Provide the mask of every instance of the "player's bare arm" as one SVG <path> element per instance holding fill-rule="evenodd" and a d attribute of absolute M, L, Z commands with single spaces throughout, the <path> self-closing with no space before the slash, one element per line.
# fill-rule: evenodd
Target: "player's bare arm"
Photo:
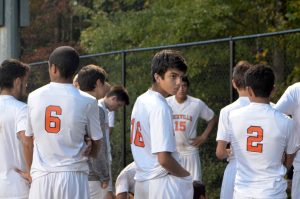
<path fill-rule="evenodd" d="M 92 144 L 91 150 L 89 156 L 93 158 L 97 158 L 96 157 L 98 153 L 100 149 L 101 151 L 101 144 L 103 141 L 103 139 L 99 139 L 101 140 L 91 140 L 91 144 Z"/>
<path fill-rule="evenodd" d="M 209 122 L 208 120 L 207 126 L 203 133 L 199 136 L 193 139 L 191 139 L 191 145 L 195 146 L 199 146 L 203 144 L 205 142 L 212 131 L 214 127 L 218 121 L 218 117 L 215 115 Z"/>
<path fill-rule="evenodd" d="M 287 169 L 291 168 L 292 164 L 293 164 L 294 158 L 296 154 L 297 153 L 292 153 L 294 154 L 285 154 L 284 162 L 283 162 Z"/>
<path fill-rule="evenodd" d="M 217 145 L 216 151 L 216 155 L 218 159 L 222 160 L 228 157 L 230 156 L 228 155 L 232 152 L 230 150 L 229 152 L 226 148 L 228 143 L 227 142 L 222 140 L 218 140 Z"/>
<path fill-rule="evenodd" d="M 128 199 L 128 193 L 126 192 L 121 192 L 123 193 L 119 193 L 116 197 L 118 199 Z"/>
<path fill-rule="evenodd" d="M 23 147 L 24 158 L 25 160 L 27 170 L 26 171 L 22 171 L 17 168 L 17 172 L 24 178 L 30 182 L 31 182 L 31 177 L 29 172 L 30 172 L 32 162 L 33 154 L 33 138 L 34 137 L 30 136 L 29 137 L 25 135 L 25 131 L 20 131 L 19 133 L 18 131 L 18 136 L 22 143 Z"/>
<path fill-rule="evenodd" d="M 163 167 L 170 173 L 175 176 L 180 177 L 185 177 L 190 175 L 190 173 L 183 168 L 172 156 L 170 152 L 161 152 L 157 153 L 157 155 L 159 164 Z"/>

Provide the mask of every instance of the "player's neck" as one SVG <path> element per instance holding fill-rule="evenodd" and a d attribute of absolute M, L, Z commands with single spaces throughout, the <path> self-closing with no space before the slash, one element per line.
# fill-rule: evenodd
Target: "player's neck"
<path fill-rule="evenodd" d="M 68 84 L 72 84 L 73 82 L 72 78 L 66 78 L 68 79 L 58 77 L 56 78 L 51 78 L 51 82 L 57 83 Z"/>
<path fill-rule="evenodd" d="M 237 89 L 237 90 L 239 97 L 248 97 L 248 91 L 247 93 L 246 89 Z"/>
<path fill-rule="evenodd" d="M 2 89 L 0 93 L 0 95 L 7 95 L 12 96 L 16 98 L 18 96 L 16 96 L 14 91 L 12 90 L 14 89 Z"/>
<path fill-rule="evenodd" d="M 165 97 L 168 97 L 170 95 L 168 93 L 164 91 L 161 87 L 156 84 L 158 83 L 153 83 L 151 89 L 151 90 L 159 93 Z"/>
<path fill-rule="evenodd" d="M 177 102 L 181 104 L 182 103 L 183 103 L 187 100 L 187 96 L 183 97 L 179 97 L 175 95 L 175 98 Z"/>

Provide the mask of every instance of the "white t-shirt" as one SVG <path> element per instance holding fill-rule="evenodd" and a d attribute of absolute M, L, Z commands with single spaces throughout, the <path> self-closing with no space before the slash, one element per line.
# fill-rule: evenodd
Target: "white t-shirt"
<path fill-rule="evenodd" d="M 172 110 L 168 105 L 165 98 L 160 93 L 150 90 L 149 90 L 137 98 L 132 111 L 131 120 L 131 149 L 137 169 L 135 177 L 135 180 L 140 181 L 149 180 L 167 175 L 168 171 L 160 165 L 157 159 L 157 152 L 171 152 L 175 159 L 179 158 L 172 152 L 176 152 L 176 145 L 173 127 L 172 116 Z"/>
<path fill-rule="evenodd" d="M 120 194 L 118 193 L 129 192 L 134 194 L 135 182 L 134 177 L 136 173 L 136 167 L 134 162 L 132 162 L 132 163 L 126 166 L 121 172 L 117 178 L 116 183 L 116 195 Z"/>
<path fill-rule="evenodd" d="M 221 109 L 219 116 L 219 121 L 218 125 L 217 136 L 216 140 L 218 141 L 219 140 L 225 141 L 229 143 L 230 143 L 230 139 L 228 134 L 229 126 L 229 115 L 232 110 L 234 110 L 238 109 L 247 105 L 249 105 L 250 102 L 248 97 L 239 97 L 236 101 L 228 105 Z M 233 153 L 232 154 L 228 159 L 231 160 L 235 159 Z"/>
<path fill-rule="evenodd" d="M 204 102 L 199 99 L 189 96 L 187 98 L 183 103 L 178 103 L 174 96 L 172 96 L 167 98 L 167 101 L 173 112 L 173 122 L 176 139 L 176 143 L 177 151 L 181 154 L 187 154 L 185 155 L 191 154 L 198 153 L 198 147 L 195 147 L 190 144 L 190 139 L 197 137 L 197 127 L 199 118 L 208 121 L 212 119 L 214 115 L 214 113 Z"/>
<path fill-rule="evenodd" d="M 114 127 L 115 113 L 116 112 L 112 111 L 108 113 L 108 123 L 109 127 Z"/>
<path fill-rule="evenodd" d="M 272 196 L 281 191 L 286 191 L 284 190 L 274 189 L 274 184 L 280 182 L 285 183 L 284 176 L 286 172 L 286 169 L 282 162 L 283 153 L 291 154 L 295 152 L 298 141 L 295 137 L 293 122 L 290 118 L 271 107 L 269 104 L 255 103 L 250 103 L 250 105 L 231 111 L 229 117 L 229 128 L 231 144 L 237 161 L 237 172 L 235 180 L 235 191 L 246 196 L 255 198 Z M 286 188 L 285 186 L 281 186 L 282 189 Z"/>
<path fill-rule="evenodd" d="M 300 83 L 295 83 L 287 88 L 287 89 L 281 97 L 274 107 L 276 109 L 288 115 L 291 115 L 294 121 L 295 128 L 295 132 L 297 132 L 297 135 L 300 136 Z M 300 171 L 300 152 L 297 152 L 296 156 L 293 163 L 294 169 L 296 171 Z"/>
<path fill-rule="evenodd" d="M 99 110 L 96 99 L 90 95 L 77 89 L 71 84 L 64 84 L 51 82 L 51 83 L 36 90 L 31 93 L 28 98 L 28 124 L 26 134 L 28 136 L 34 136 L 34 148 L 33 161 L 31 169 L 31 174 L 33 179 L 51 172 L 70 171 L 82 171 L 88 173 L 87 157 L 83 156 L 82 153 L 86 145 L 84 139 L 84 135 L 88 135 L 93 140 L 98 140 L 102 138 L 102 133 L 99 120 Z"/>
<path fill-rule="evenodd" d="M 27 117 L 27 107 L 25 103 L 19 101 L 12 96 L 6 95 L 0 95 L 0 108 L 1 112 L 0 117 L 0 177 L 0 198 L 15 198 L 24 197 L 28 196 L 29 190 L 29 184 L 14 170 L 17 168 L 24 171 L 26 167 L 23 155 L 23 150 L 21 140 L 17 137 L 19 131 L 25 131 L 26 127 Z"/>
<path fill-rule="evenodd" d="M 105 126 L 106 140 L 108 155 L 110 164 L 112 164 L 112 160 L 111 149 L 110 141 L 109 124 L 109 113 L 110 113 L 106 106 L 105 107 L 104 99 L 105 98 L 98 100 L 98 105 L 104 109 L 105 113 Z"/>

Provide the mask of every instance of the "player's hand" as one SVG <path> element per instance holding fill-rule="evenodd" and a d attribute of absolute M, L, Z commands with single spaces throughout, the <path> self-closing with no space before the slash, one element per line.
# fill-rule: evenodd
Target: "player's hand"
<path fill-rule="evenodd" d="M 21 177 L 28 181 L 30 184 L 32 181 L 32 179 L 29 172 L 25 172 L 17 168 L 14 170 L 21 175 Z"/>
<path fill-rule="evenodd" d="M 102 189 L 106 189 L 108 186 L 108 182 L 110 181 L 103 181 L 105 182 L 101 182 L 101 187 Z"/>
<path fill-rule="evenodd" d="M 227 154 L 227 158 L 231 157 L 233 155 L 231 147 L 230 149 L 226 149 Z"/>
<path fill-rule="evenodd" d="M 92 142 L 91 138 L 86 135 L 85 135 L 84 139 L 86 144 L 86 148 L 84 149 L 83 154 L 85 156 L 89 156 L 92 150 Z"/>
<path fill-rule="evenodd" d="M 203 135 L 202 135 L 200 136 L 199 136 L 193 139 L 190 139 L 191 146 L 192 145 L 196 147 L 200 146 L 201 145 L 207 140 L 207 136 Z"/>

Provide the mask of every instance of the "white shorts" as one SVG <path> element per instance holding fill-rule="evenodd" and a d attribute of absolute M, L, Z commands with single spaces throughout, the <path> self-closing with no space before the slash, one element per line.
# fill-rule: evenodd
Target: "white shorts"
<path fill-rule="evenodd" d="M 293 175 L 292 184 L 292 199 L 296 199 L 300 198 L 300 171 L 294 171 Z"/>
<path fill-rule="evenodd" d="M 236 160 L 230 160 L 226 167 L 224 172 L 222 184 L 220 196 L 220 199 L 232 199 L 233 197 L 234 188 L 234 184 L 236 172 Z"/>
<path fill-rule="evenodd" d="M 53 199 L 51 198 L 60 199 L 89 199 L 88 175 L 83 172 L 54 172 L 34 179 L 32 182 L 29 195 L 29 199 Z"/>
<path fill-rule="evenodd" d="M 257 198 L 244 196 L 243 194 L 240 194 L 235 191 L 234 190 L 233 199 L 285 199 L 288 197 L 275 197 L 277 198 L 271 197 L 265 197 L 267 198 L 261 197 Z"/>
<path fill-rule="evenodd" d="M 203 182 L 202 181 L 201 164 L 199 154 L 198 153 L 187 155 L 185 155 L 179 154 L 179 161 L 182 167 L 184 167 L 189 173 L 190 171 L 191 176 L 192 176 L 194 181 L 199 181 Z"/>
<path fill-rule="evenodd" d="M 103 199 L 106 194 L 108 190 L 108 188 L 104 189 L 101 188 L 101 182 L 99 181 L 90 181 L 88 182 L 89 186 L 90 194 L 90 199 Z"/>
<path fill-rule="evenodd" d="M 166 175 L 166 176 L 141 182 L 136 181 L 135 186 L 135 193 L 134 197 L 138 199 L 192 199 L 193 197 L 193 189 L 192 178 L 193 177 L 189 176 L 182 178 L 171 175 Z"/>
<path fill-rule="evenodd" d="M 27 181 L 20 177 L 16 177 L 15 179 L 10 182 L 4 179 L 0 179 L 0 198 L 21 199 L 27 199 L 29 195 L 29 184 Z M 18 173 L 17 175 L 19 175 Z"/>

